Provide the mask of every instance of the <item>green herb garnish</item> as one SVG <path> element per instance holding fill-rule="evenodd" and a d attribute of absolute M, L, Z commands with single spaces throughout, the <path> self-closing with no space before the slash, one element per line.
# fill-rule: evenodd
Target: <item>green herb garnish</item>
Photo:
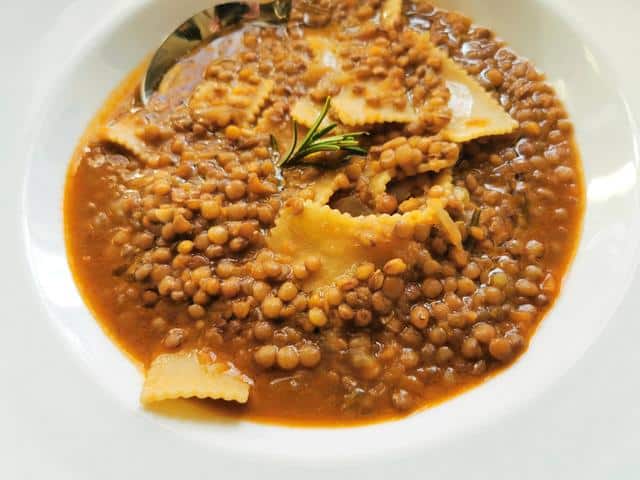
<path fill-rule="evenodd" d="M 337 124 L 334 123 L 322 128 L 320 126 L 329 111 L 331 98 L 327 97 L 326 101 L 320 114 L 298 146 L 298 125 L 296 121 L 293 121 L 293 140 L 291 145 L 286 154 L 278 160 L 277 165 L 281 167 L 287 164 L 292 164 L 303 161 L 307 157 L 315 153 L 326 151 L 331 152 L 343 151 L 355 155 L 366 155 L 368 151 L 360 146 L 358 137 L 369 134 L 366 132 L 351 132 L 339 135 L 326 136 L 336 128 Z"/>

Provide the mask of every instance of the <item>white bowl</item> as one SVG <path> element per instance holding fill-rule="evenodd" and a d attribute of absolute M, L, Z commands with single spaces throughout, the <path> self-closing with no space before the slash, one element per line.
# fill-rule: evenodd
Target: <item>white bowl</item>
<path fill-rule="evenodd" d="M 159 458 L 149 469 L 163 478 L 178 467 L 166 457 L 173 452 L 187 464 L 185 472 L 204 472 L 217 465 L 246 474 L 253 468 L 288 471 L 296 465 L 353 469 L 375 479 L 388 475 L 375 465 L 390 467 L 403 458 L 402 468 L 418 468 L 438 451 L 454 451 L 458 444 L 470 449 L 469 441 L 486 427 L 504 421 L 527 407 L 582 358 L 606 327 L 627 292 L 637 268 L 640 233 L 637 132 L 625 100 L 604 54 L 588 35 L 576 29 L 563 11 L 554 8 L 549 0 L 441 0 L 438 5 L 459 9 L 505 38 L 515 51 L 530 58 L 544 71 L 568 107 L 583 159 L 587 188 L 587 207 L 581 243 L 558 301 L 533 338 L 529 350 L 513 367 L 482 385 L 439 406 L 397 421 L 354 428 L 290 428 L 242 422 L 177 420 L 143 411 L 137 403 L 142 377 L 132 363 L 110 342 L 81 300 L 67 265 L 62 226 L 61 203 L 66 169 L 74 147 L 89 120 L 113 87 L 181 20 L 210 2 L 199 0 L 179 2 L 168 0 L 119 2 L 95 15 L 102 2 L 90 0 L 72 4 L 50 29 L 40 59 L 36 95 L 17 157 L 28 163 L 23 192 L 24 203 L 22 252 L 26 253 L 36 294 L 26 294 L 44 304 L 44 313 L 30 319 L 31 328 L 57 332 L 46 341 L 47 356 L 64 355 L 65 364 L 81 365 L 85 371 L 72 370 L 76 383 L 61 382 L 65 397 L 85 398 L 87 389 L 100 398 L 101 410 L 94 413 L 121 431 L 123 447 L 139 448 L 144 458 Z M 80 419 L 91 413 L 88 404 L 76 405 Z M 104 464 L 94 472 L 106 478 L 111 466 Z M 447 465 L 440 465 L 432 471 L 448 471 Z"/>

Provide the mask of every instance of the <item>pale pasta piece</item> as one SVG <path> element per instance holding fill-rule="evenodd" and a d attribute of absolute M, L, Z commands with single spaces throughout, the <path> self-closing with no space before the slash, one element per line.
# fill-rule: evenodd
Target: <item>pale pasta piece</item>
<path fill-rule="evenodd" d="M 381 265 L 391 258 L 404 255 L 411 240 L 399 238 L 393 234 L 395 225 L 401 220 L 410 224 L 433 225 L 440 224 L 448 213 L 444 210 L 446 199 L 433 199 L 423 199 L 423 207 L 404 214 L 352 216 L 346 213 L 309 201 L 305 201 L 303 211 L 299 214 L 287 208 L 282 210 L 267 240 L 268 246 L 274 251 L 290 258 L 292 264 L 302 263 L 310 256 L 317 256 L 323 259 L 321 269 L 303 282 L 304 289 L 309 290 L 330 285 L 340 276 L 348 273 L 358 264 L 369 260 Z M 460 246 L 459 231 L 457 236 L 450 236 L 455 246 Z M 453 222 L 450 218 L 443 226 L 447 232 Z"/>
<path fill-rule="evenodd" d="M 327 172 L 314 181 L 310 188 L 313 192 L 313 201 L 320 205 L 326 205 L 336 191 L 337 192 L 340 188 L 337 179 L 337 172 Z"/>
<path fill-rule="evenodd" d="M 339 94 L 333 99 L 332 104 L 337 118 L 345 125 L 350 126 L 392 122 L 407 123 L 417 120 L 418 116 L 409 98 L 407 96 L 404 107 L 399 109 L 388 102 L 383 102 L 378 105 L 374 106 L 368 103 L 365 96 L 354 94 L 352 89 L 348 87 L 343 87 Z M 387 80 L 368 79 L 359 83 L 368 91 L 375 92 L 386 92 L 390 91 Z M 406 93 L 400 93 L 406 96 Z"/>
<path fill-rule="evenodd" d="M 381 24 L 384 29 L 389 30 L 395 28 L 399 25 L 402 20 L 402 0 L 384 0 L 382 7 L 380 21 Z"/>
<path fill-rule="evenodd" d="M 487 136 L 509 134 L 519 125 L 486 90 L 460 66 L 447 56 L 442 55 L 442 75 L 451 94 L 449 104 L 452 115 L 451 121 L 443 131 L 444 137 L 449 140 L 460 143 Z"/>
<path fill-rule="evenodd" d="M 101 129 L 99 135 L 101 140 L 116 144 L 129 151 L 141 161 L 149 165 L 156 165 L 159 157 L 157 152 L 151 148 L 137 135 L 140 128 L 144 127 L 144 119 L 128 114 L 115 122 L 105 126 Z"/>
<path fill-rule="evenodd" d="M 340 190 L 348 187 L 349 186 L 348 182 L 342 183 L 341 178 L 345 178 L 344 172 L 344 168 L 338 168 L 334 170 L 327 171 L 319 176 L 314 180 L 309 183 L 306 189 L 310 191 L 312 195 L 308 197 L 311 201 L 319 205 L 324 205 L 328 204 L 333 195 Z"/>
<path fill-rule="evenodd" d="M 253 84 L 242 81 L 237 81 L 231 84 L 223 83 L 213 80 L 203 82 L 196 88 L 189 102 L 189 107 L 193 116 L 196 120 L 209 126 L 221 128 L 230 124 L 242 126 L 247 126 L 255 121 L 257 116 L 266 102 L 275 85 L 272 79 L 261 79 L 259 83 Z"/>
<path fill-rule="evenodd" d="M 411 34 L 416 45 L 422 45 L 438 55 L 441 60 L 441 68 L 438 74 L 443 80 L 450 93 L 448 105 L 451 116 L 450 122 L 442 131 L 442 136 L 449 141 L 460 143 L 487 136 L 509 134 L 519 125 L 486 90 L 458 64 L 432 43 L 428 32 L 412 32 Z"/>
<path fill-rule="evenodd" d="M 342 85 L 342 89 L 332 100 L 332 114 L 343 124 L 347 126 L 357 126 L 369 124 L 392 122 L 407 123 L 417 120 L 418 115 L 407 92 L 402 92 L 406 97 L 406 102 L 401 108 L 397 108 L 388 99 L 377 103 L 367 102 L 365 93 L 354 93 L 351 85 L 358 85 L 363 92 L 368 92 L 378 95 L 382 94 L 389 98 L 397 98 L 397 93 L 391 78 L 379 79 L 373 78 L 357 81 L 343 71 L 337 53 L 340 45 L 329 37 L 318 35 L 308 35 L 307 42 L 314 58 L 315 65 L 327 72 L 320 82 L 331 79 L 331 83 Z M 320 112 L 320 107 L 307 96 L 297 101 L 292 112 L 294 119 L 303 125 L 310 126 Z"/>
<path fill-rule="evenodd" d="M 161 354 L 154 359 L 147 371 L 141 395 L 141 403 L 146 404 L 164 400 L 195 397 L 200 398 L 220 399 L 242 403 L 247 403 L 250 389 L 250 380 L 241 374 L 237 369 L 230 367 L 226 364 L 213 361 L 205 352 L 189 351 L 169 354 Z"/>
<path fill-rule="evenodd" d="M 255 132 L 272 135 L 275 139 L 281 154 L 283 153 L 289 143 L 292 139 L 292 129 L 289 121 L 285 118 L 281 118 L 281 113 L 277 111 L 275 106 L 272 105 L 263 109 L 261 114 L 256 123 Z"/>
<path fill-rule="evenodd" d="M 233 122 L 238 124 L 244 116 L 241 110 L 234 109 L 228 104 L 227 99 L 230 94 L 230 86 L 216 81 L 205 81 L 198 86 L 193 93 L 189 103 L 189 108 L 194 119 L 211 127 L 224 127 Z"/>
<path fill-rule="evenodd" d="M 253 122 L 265 104 L 275 85 L 274 81 L 270 79 L 262 79 L 257 86 L 242 82 L 241 82 L 232 89 L 232 96 L 236 96 L 243 99 L 248 99 L 249 101 L 245 103 L 245 121 L 249 122 Z"/>
<path fill-rule="evenodd" d="M 310 128 L 322 112 L 322 105 L 318 104 L 307 97 L 300 98 L 302 99 L 297 100 L 291 110 L 291 117 L 300 125 Z M 321 128 L 330 124 L 330 121 L 326 115 L 321 124 Z"/>

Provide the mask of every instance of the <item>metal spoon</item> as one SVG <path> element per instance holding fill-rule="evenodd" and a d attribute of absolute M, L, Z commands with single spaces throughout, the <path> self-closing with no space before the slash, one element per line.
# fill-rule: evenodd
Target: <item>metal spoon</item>
<path fill-rule="evenodd" d="M 165 74 L 181 59 L 198 47 L 228 33 L 244 23 L 249 22 L 267 24 L 277 24 L 287 22 L 290 13 L 292 0 L 274 0 L 265 4 L 254 0 L 221 3 L 198 13 L 187 20 L 165 39 L 153 56 L 146 70 L 140 86 L 140 96 L 142 103 L 146 105 L 153 92 L 157 89 Z"/>

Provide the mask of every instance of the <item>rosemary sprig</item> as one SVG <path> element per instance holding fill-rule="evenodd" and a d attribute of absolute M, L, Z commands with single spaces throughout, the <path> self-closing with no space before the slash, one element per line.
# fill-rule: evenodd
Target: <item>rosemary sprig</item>
<path fill-rule="evenodd" d="M 367 135 L 367 132 L 351 132 L 339 135 L 326 136 L 336 128 L 337 124 L 333 123 L 322 128 L 320 126 L 328 113 L 331 99 L 327 97 L 320 114 L 298 146 L 298 123 L 294 120 L 292 124 L 293 132 L 293 138 L 292 143 L 286 154 L 278 160 L 277 164 L 280 168 L 285 165 L 303 161 L 307 157 L 315 153 L 325 151 L 329 152 L 334 151 L 343 151 L 357 155 L 366 155 L 367 150 L 361 147 L 358 138 L 363 135 Z"/>

